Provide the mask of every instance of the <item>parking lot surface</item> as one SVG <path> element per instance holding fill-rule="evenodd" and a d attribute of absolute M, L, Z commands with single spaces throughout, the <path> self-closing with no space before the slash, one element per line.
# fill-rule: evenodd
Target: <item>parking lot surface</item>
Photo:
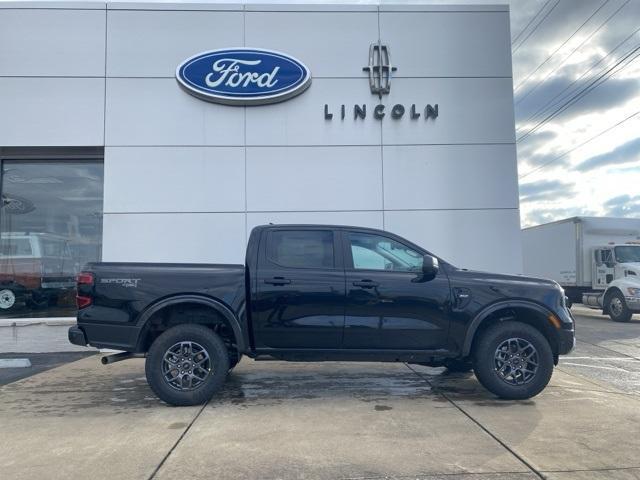
<path fill-rule="evenodd" d="M 445 370 L 404 364 L 255 362 L 245 359 L 230 375 L 223 393 L 201 407 L 169 407 L 155 398 L 145 382 L 143 360 L 137 359 L 102 367 L 94 355 L 0 387 L 0 477 L 9 479 L 74 478 L 100 478 L 340 479 L 540 479 L 640 479 L 640 319 L 619 325 L 596 313 L 575 306 L 579 341 L 575 352 L 562 360 L 546 390 L 531 401 L 500 401 L 482 389 L 472 374 L 449 374 Z"/>

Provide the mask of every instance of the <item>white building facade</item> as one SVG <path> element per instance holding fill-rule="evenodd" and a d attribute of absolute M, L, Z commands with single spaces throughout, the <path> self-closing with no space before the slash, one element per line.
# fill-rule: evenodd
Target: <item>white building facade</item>
<path fill-rule="evenodd" d="M 3 205 L 0 224 L 5 239 L 38 235 L 65 240 L 74 270 L 87 260 L 162 262 L 243 262 L 246 241 L 252 226 L 267 223 L 329 223 L 376 227 L 400 234 L 459 266 L 517 273 L 522 270 L 508 6 L 467 6 L 368 4 L 263 4 L 72 2 L 0 2 L 0 147 Z M 227 105 L 204 100 L 185 91 L 176 80 L 176 67 L 198 53 L 240 47 L 273 50 L 301 61 L 311 73 L 311 83 L 301 94 L 277 103 L 258 105 Z M 18 283 L 15 266 L 21 249 L 11 244 L 3 250 L 3 284 Z M 42 296 L 28 301 L 31 311 L 44 305 Z M 63 305 L 62 300 L 48 298 L 48 305 Z"/>

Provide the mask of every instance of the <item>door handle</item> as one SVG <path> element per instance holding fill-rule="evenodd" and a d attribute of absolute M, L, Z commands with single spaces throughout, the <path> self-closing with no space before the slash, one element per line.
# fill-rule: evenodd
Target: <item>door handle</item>
<path fill-rule="evenodd" d="M 292 281 L 283 277 L 274 277 L 270 279 L 265 279 L 264 282 L 265 284 L 278 285 L 283 285 L 290 284 L 291 282 Z"/>
<path fill-rule="evenodd" d="M 368 280 L 363 280 L 359 281 L 355 281 L 352 283 L 354 287 L 355 286 L 363 288 L 374 288 L 379 286 L 379 283 Z"/>

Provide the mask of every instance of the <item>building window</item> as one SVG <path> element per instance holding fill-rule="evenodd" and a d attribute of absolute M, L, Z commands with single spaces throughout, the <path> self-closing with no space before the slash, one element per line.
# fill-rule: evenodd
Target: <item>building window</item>
<path fill-rule="evenodd" d="M 0 151 L 1 168 L 0 241 L 0 318 L 59 317 L 75 316 L 75 276 L 85 263 L 101 260 L 103 197 L 103 164 L 101 151 L 75 149 L 44 151 L 39 149 L 35 152 L 15 149 L 11 152 Z"/>

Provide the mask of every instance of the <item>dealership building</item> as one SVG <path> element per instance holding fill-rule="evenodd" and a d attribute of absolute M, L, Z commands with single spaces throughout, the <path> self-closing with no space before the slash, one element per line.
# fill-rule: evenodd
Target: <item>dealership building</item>
<path fill-rule="evenodd" d="M 304 4 L 300 3 L 22 2 L 0 1 L 0 147 L 2 204 L 0 210 L 0 318 L 73 315 L 70 280 L 87 261 L 242 263 L 248 234 L 254 226 L 267 223 L 350 224 L 394 231 L 459 266 L 519 273 L 522 268 L 508 7 L 413 4 L 384 2 Z"/>

